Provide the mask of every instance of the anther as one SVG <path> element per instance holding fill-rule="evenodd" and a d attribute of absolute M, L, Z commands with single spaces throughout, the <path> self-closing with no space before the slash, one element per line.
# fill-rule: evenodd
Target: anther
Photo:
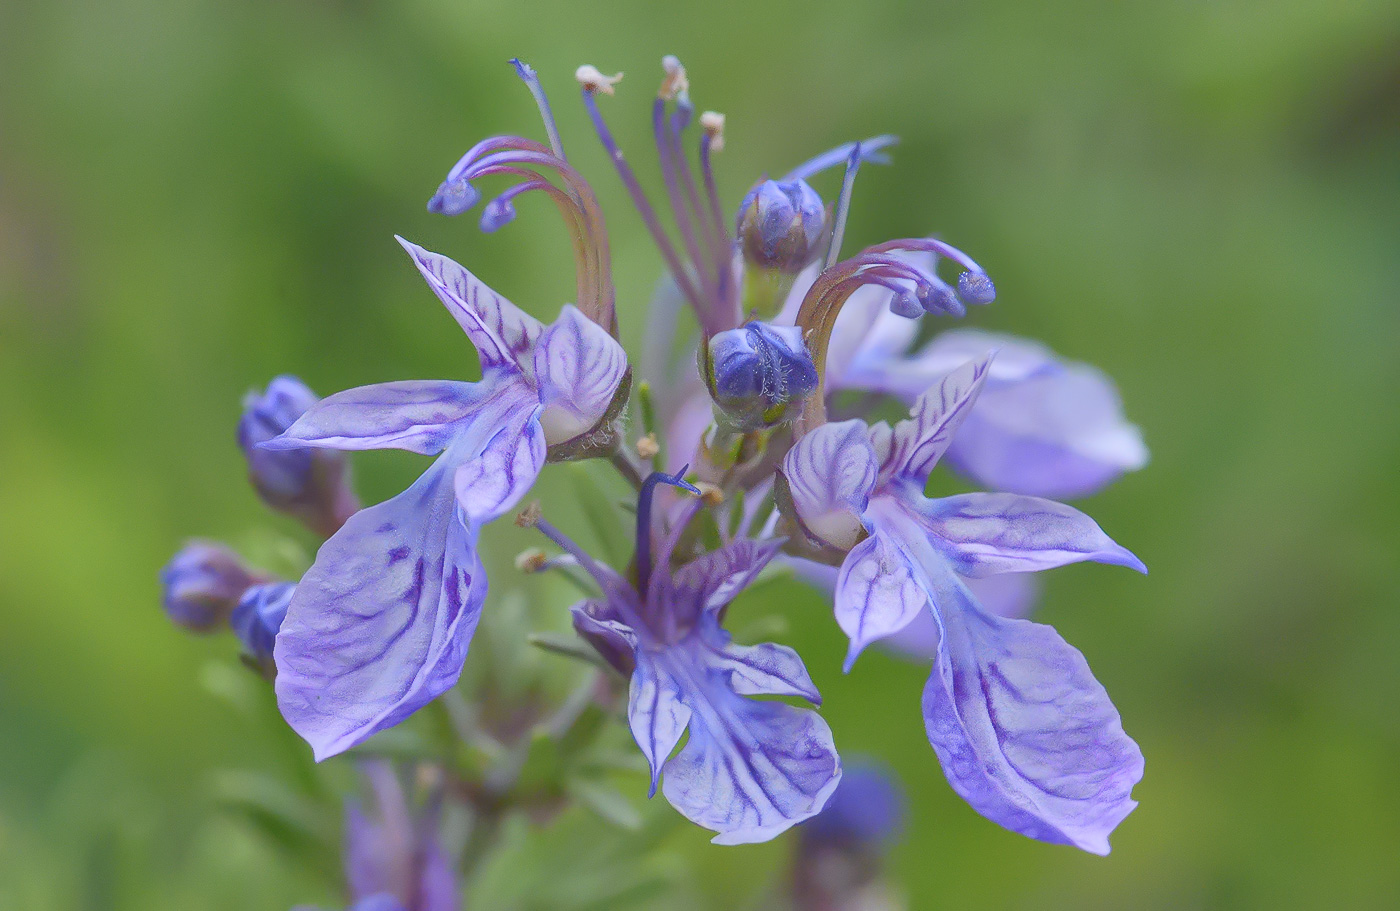
<path fill-rule="evenodd" d="M 576 70 L 575 78 L 585 90 L 596 93 L 611 95 L 615 94 L 613 86 L 622 80 L 624 74 L 620 72 L 610 77 L 605 75 L 594 66 L 590 65 L 583 65 Z"/>

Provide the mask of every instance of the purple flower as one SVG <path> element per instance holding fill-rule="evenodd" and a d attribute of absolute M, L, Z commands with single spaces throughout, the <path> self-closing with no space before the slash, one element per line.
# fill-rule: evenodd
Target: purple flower
<path fill-rule="evenodd" d="M 894 773 L 883 766 L 864 761 L 847 764 L 841 783 L 821 812 L 803 823 L 800 830 L 804 840 L 828 845 L 862 847 L 881 847 L 897 834 L 903 823 L 905 799 Z"/>
<path fill-rule="evenodd" d="M 403 494 L 358 512 L 320 548 L 316 561 L 298 585 L 275 645 L 278 702 L 289 724 L 311 744 L 318 760 L 334 755 L 401 721 L 457 682 L 488 586 L 475 548 L 479 527 L 511 509 L 535 480 L 545 460 L 610 451 L 617 441 L 613 421 L 625 393 L 628 366 L 622 349 L 608 333 L 569 304 L 548 327 L 511 304 L 456 263 L 400 239 L 427 282 L 478 349 L 482 366 L 481 382 L 405 381 L 355 388 L 318 401 L 282 435 L 261 445 L 275 451 L 312 447 L 342 450 L 395 448 L 439 457 Z"/>
<path fill-rule="evenodd" d="M 261 394 L 250 392 L 244 401 L 244 412 L 238 424 L 237 437 L 248 463 L 250 481 L 264 502 L 273 508 L 297 517 L 324 537 L 332 534 L 361 506 L 349 485 L 347 464 L 343 453 L 327 450 L 269 450 L 258 445 L 281 435 L 320 400 L 299 378 L 284 375 L 275 378 Z"/>
<path fill-rule="evenodd" d="M 195 632 L 211 632 L 231 614 L 244 591 L 258 581 L 238 556 L 226 547 L 212 542 L 195 540 L 186 544 L 161 571 L 162 603 L 170 619 L 178 625 Z"/>
<path fill-rule="evenodd" d="M 826 360 L 825 390 L 864 389 L 896 396 L 909 403 L 965 362 L 998 350 L 981 394 L 946 452 L 948 465 L 986 487 L 1034 496 L 1072 498 L 1093 494 L 1126 472 L 1142 468 L 1149 458 L 1138 428 L 1125 419 L 1122 404 L 1111 379 L 1089 365 L 1063 360 L 1038 342 L 970 329 L 947 330 L 911 352 L 919 327 L 891 311 L 891 291 L 871 284 L 853 292 L 836 322 Z M 815 275 L 798 279 L 778 323 L 791 322 Z M 910 258 L 924 272 L 933 272 L 936 260 L 930 253 Z"/>
<path fill-rule="evenodd" d="M 927 732 L 951 785 L 980 813 L 1010 829 L 1040 840 L 1071 844 L 1100 855 L 1109 852 L 1107 835 L 1136 806 L 1129 793 L 1142 774 L 1142 754 L 1122 730 L 1119 715 L 1080 654 L 1047 626 L 995 616 L 980 606 L 961 578 L 1036 571 L 1087 559 L 1146 571 L 1142 563 L 1079 511 L 1052 501 L 1019 495 L 974 493 L 931 500 L 922 494 L 928 477 L 969 412 L 990 371 L 990 359 L 957 368 L 917 400 L 909 418 L 893 427 L 856 420 L 822 425 L 801 438 L 786 457 L 782 469 L 797 521 L 816 544 L 845 554 L 834 595 L 837 621 L 852 640 L 846 668 L 868 643 L 897 633 L 926 611 L 935 619 L 941 641 L 922 704 Z"/>
<path fill-rule="evenodd" d="M 545 520 L 536 520 L 540 530 L 575 556 L 601 587 L 603 595 L 573 607 L 575 628 L 630 680 L 628 715 L 631 731 L 651 767 L 651 794 L 659 782 L 668 801 L 692 822 L 715 831 L 714 844 L 738 844 L 766 841 L 821 810 L 840 780 L 841 770 L 829 727 L 817 712 L 751 696 L 790 696 L 818 704 L 821 699 L 800 658 L 792 649 L 769 643 L 746 647 L 733 643 L 721 624 L 729 603 L 773 558 L 784 541 L 738 540 L 689 562 L 672 573 L 669 568 L 678 533 L 665 539 L 653 572 L 651 556 L 650 500 L 658 482 L 694 489 L 673 476 L 655 473 L 647 480 L 638 499 L 637 578 L 635 585 L 596 562 Z M 689 738 L 677 754 L 671 755 L 688 730 Z"/>

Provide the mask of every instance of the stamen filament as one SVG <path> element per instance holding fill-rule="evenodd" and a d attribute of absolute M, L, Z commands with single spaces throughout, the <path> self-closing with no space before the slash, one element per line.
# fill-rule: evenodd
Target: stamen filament
<path fill-rule="evenodd" d="M 509 61 L 514 67 L 519 77 L 524 81 L 536 102 L 541 114 L 552 151 L 561 160 L 565 159 L 561 139 L 546 95 L 534 69 L 516 57 Z"/>
<path fill-rule="evenodd" d="M 853 151 L 859 146 L 862 160 L 882 164 L 888 163 L 888 157 L 879 151 L 896 144 L 900 141 L 897 136 L 886 134 L 857 142 L 844 144 L 819 155 L 800 165 L 782 178 L 783 181 L 808 178 L 822 171 L 848 161 Z"/>
<path fill-rule="evenodd" d="M 836 206 L 831 240 L 824 263 L 824 270 L 829 269 L 838 262 L 851 200 L 854 181 L 862 159 L 862 143 L 856 142 L 850 151 L 842 186 Z"/>
<path fill-rule="evenodd" d="M 684 480 L 684 475 L 690 466 L 686 465 L 674 476 L 659 471 L 653 472 L 645 479 L 638 493 L 637 505 L 636 554 L 635 558 L 638 580 L 637 590 L 645 600 L 653 567 L 651 557 L 652 504 L 655 488 L 662 483 L 700 495 L 700 490 Z"/>
<path fill-rule="evenodd" d="M 681 194 L 676 158 L 684 159 L 678 144 L 674 148 L 666 129 L 665 110 L 666 100 L 658 95 L 653 104 L 653 132 L 659 155 L 660 168 L 677 228 L 692 262 L 695 267 L 694 271 L 702 286 L 702 290 L 707 301 L 715 301 L 717 290 L 714 285 L 713 277 L 705 267 L 705 260 L 701 252 L 686 203 Z"/>

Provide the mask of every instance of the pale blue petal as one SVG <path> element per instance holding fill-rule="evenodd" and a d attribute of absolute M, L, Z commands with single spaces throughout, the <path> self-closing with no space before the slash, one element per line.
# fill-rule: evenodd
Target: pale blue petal
<path fill-rule="evenodd" d="M 470 272 L 449 258 L 429 251 L 401 238 L 396 238 L 408 253 L 429 285 L 477 348 L 484 371 L 500 368 L 518 369 L 528 377 L 533 372 L 532 353 L 535 343 L 544 328 L 543 324 L 502 297 Z"/>
<path fill-rule="evenodd" d="M 878 466 L 875 450 L 871 446 L 867 424 L 858 420 L 825 424 L 806 434 L 790 449 L 783 461 L 782 470 L 796 513 L 806 532 L 818 540 L 841 550 L 850 549 L 864 532 L 860 519 L 875 484 Z"/>
<path fill-rule="evenodd" d="M 684 680 L 678 680 L 670 665 L 652 659 L 646 650 L 638 650 L 636 668 L 630 681 L 628 715 L 630 730 L 652 769 L 649 796 L 654 795 L 662 768 L 684 732 L 692 716 L 692 710 L 683 699 Z"/>
<path fill-rule="evenodd" d="M 459 454 L 454 445 L 403 494 L 357 513 L 321 547 L 315 562 L 299 584 L 276 642 L 274 657 L 278 671 L 276 686 L 279 705 L 289 724 L 310 743 L 318 761 L 341 752 L 405 718 L 456 683 L 486 594 L 486 579 L 475 546 L 475 536 L 459 517 L 451 480 Z"/>
<path fill-rule="evenodd" d="M 727 633 L 720 628 L 714 613 L 701 619 L 701 640 L 706 650 L 705 661 L 708 666 L 728 673 L 727 684 L 732 691 L 741 695 L 793 696 L 802 698 L 815 705 L 821 705 L 821 696 L 798 654 L 791 648 L 771 643 L 764 643 L 748 646 L 734 644 Z"/>
<path fill-rule="evenodd" d="M 1038 605 L 1041 589 L 1040 576 L 1028 573 L 1009 573 L 979 578 L 963 579 L 964 583 L 983 610 L 993 615 L 1008 619 L 1021 619 L 1030 615 Z M 937 621 L 931 611 L 920 611 L 905 627 L 881 641 L 880 645 L 907 658 L 929 661 L 936 659 L 940 639 Z"/>
<path fill-rule="evenodd" d="M 991 356 L 977 361 L 969 362 L 946 375 L 917 399 L 907 420 L 901 421 L 894 426 L 880 469 L 881 482 L 898 477 L 913 478 L 921 485 L 950 444 L 959 426 L 971 410 L 986 379 L 990 367 Z"/>
<path fill-rule="evenodd" d="M 936 545 L 950 556 L 958 572 L 970 576 L 984 576 L 1002 573 L 1039 571 L 1076 562 L 1089 561 L 1125 566 L 1146 573 L 1146 567 L 1129 551 L 1112 541 L 1091 518 L 1070 506 L 1045 499 L 1007 494 L 975 493 L 925 501 L 918 506 L 921 522 L 937 538 Z"/>
<path fill-rule="evenodd" d="M 545 461 L 546 451 L 544 435 L 537 418 L 538 407 L 529 402 L 503 402 L 492 423 L 484 425 L 495 429 L 478 452 L 462 461 L 455 474 L 454 481 L 457 500 L 467 521 L 478 526 L 499 517 L 512 509 L 535 482 Z"/>
<path fill-rule="evenodd" d="M 946 567 L 938 598 L 944 632 L 943 648 L 924 692 L 923 708 L 928 735 L 952 787 L 981 814 L 1013 831 L 1044 841 L 1074 845 L 1095 854 L 1109 853 L 1108 835 L 1136 805 L 1130 793 L 1143 774 L 1143 757 L 1137 746 L 1123 731 L 1119 714 L 1079 653 L 1049 627 L 1023 620 L 1005 620 L 982 613 Z"/>
<path fill-rule="evenodd" d="M 281 435 L 260 444 L 262 449 L 279 450 L 313 447 L 346 450 L 363 450 L 393 448 L 432 455 L 443 450 L 460 430 L 461 423 L 479 409 L 494 389 L 488 384 L 445 381 L 402 381 L 358 387 L 334 394 L 314 404 Z"/>
<path fill-rule="evenodd" d="M 665 603 L 669 612 L 687 622 L 693 621 L 701 612 L 721 612 L 743 589 L 749 585 L 778 553 L 786 539 L 772 539 L 761 542 L 748 539 L 740 539 L 695 559 L 678 570 L 668 579 L 666 573 L 656 573 L 651 580 L 649 602 L 653 604 Z"/>
<path fill-rule="evenodd" d="M 625 351 L 604 329 L 569 303 L 564 307 L 559 318 L 543 332 L 534 350 L 533 365 L 540 401 L 544 408 L 541 419 L 549 445 L 566 442 L 592 430 L 607 413 L 628 368 Z"/>
<path fill-rule="evenodd" d="M 930 610 L 929 597 L 916 579 L 908 558 L 895 539 L 877 526 L 874 534 L 855 546 L 846 557 L 837 578 L 834 601 L 836 620 L 851 641 L 844 667 L 848 671 L 861 651 L 871 642 L 891 636 L 910 624 L 918 614 Z"/>
<path fill-rule="evenodd" d="M 693 709 L 687 742 L 677 755 L 666 762 L 662 789 L 669 802 L 694 823 L 716 831 L 715 844 L 742 844 L 769 840 L 802 820 L 818 813 L 840 781 L 840 764 L 828 726 L 818 713 L 773 701 L 754 701 L 730 689 L 731 669 L 723 663 L 706 665 L 678 647 L 652 661 L 677 663 L 667 676 L 684 681 L 684 697 Z"/>

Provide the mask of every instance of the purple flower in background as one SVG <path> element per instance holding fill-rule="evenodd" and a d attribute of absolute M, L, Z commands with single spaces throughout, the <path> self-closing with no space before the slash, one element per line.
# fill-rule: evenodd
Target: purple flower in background
<path fill-rule="evenodd" d="M 945 375 L 967 362 L 998 350 L 980 395 L 945 454 L 948 465 L 984 486 L 1013 493 L 1067 499 L 1092 494 L 1127 472 L 1143 467 L 1149 457 L 1137 427 L 1126 421 L 1113 381 L 1090 365 L 1064 361 L 1038 342 L 969 329 L 946 330 L 912 352 L 919 325 L 890 311 L 892 291 L 869 284 L 852 293 L 836 322 L 826 360 L 826 390 L 863 389 L 893 395 L 911 404 Z M 809 272 L 797 281 L 778 323 L 791 322 L 815 276 Z M 935 253 L 903 256 L 927 273 L 936 270 Z"/>
<path fill-rule="evenodd" d="M 980 813 L 1010 829 L 1041 840 L 1075 845 L 1093 853 L 1108 853 L 1107 835 L 1136 806 L 1129 793 L 1142 774 L 1142 753 L 1123 732 L 1118 714 L 1081 655 L 1047 626 L 999 617 L 981 608 L 961 578 L 1033 571 L 1085 560 L 1122 565 L 1146 572 L 1143 564 L 1079 511 L 1049 500 L 1009 494 L 967 494 L 931 500 L 922 494 L 929 474 L 971 408 L 991 366 L 986 360 L 956 369 L 917 400 L 909 418 L 892 427 L 855 420 L 823 425 L 802 437 L 785 458 L 782 471 L 799 524 L 815 543 L 845 554 L 834 595 L 837 621 L 852 640 L 846 668 L 867 644 L 905 628 L 922 612 L 932 612 L 941 639 L 923 702 L 926 729 L 950 783 Z"/>
<path fill-rule="evenodd" d="M 264 502 L 275 509 L 297 517 L 316 532 L 328 538 L 361 506 L 349 485 L 347 461 L 342 453 L 330 450 L 269 450 L 259 445 L 282 434 L 320 400 L 299 378 L 284 375 L 275 378 L 261 394 L 251 392 L 245 397 L 243 414 L 238 424 L 237 437 L 248 463 L 250 482 Z"/>
<path fill-rule="evenodd" d="M 768 840 L 821 810 L 842 777 L 829 727 L 817 712 L 748 696 L 793 696 L 818 705 L 820 697 L 800 658 L 792 649 L 769 643 L 751 646 L 735 645 L 721 625 L 729 603 L 773 558 L 784 541 L 738 539 L 671 572 L 671 558 L 685 520 L 663 541 L 654 569 L 651 557 L 651 497 L 658 482 L 694 490 L 676 477 L 654 472 L 639 493 L 635 586 L 593 559 L 544 519 L 534 519 L 540 530 L 575 557 L 601 587 L 602 596 L 573 607 L 575 628 L 631 681 L 628 713 L 631 730 L 651 769 L 653 795 L 659 779 L 667 800 L 691 821 L 717 832 L 715 844 L 741 844 Z M 689 737 L 676 756 L 670 756 L 688 730 Z"/>
<path fill-rule="evenodd" d="M 457 682 L 488 586 L 475 548 L 479 527 L 509 510 L 532 485 L 546 459 L 604 451 L 617 442 L 612 422 L 626 389 L 627 365 L 623 350 L 607 332 L 570 305 L 547 327 L 513 305 L 456 263 L 400 239 L 427 282 L 477 348 L 483 370 L 481 382 L 404 381 L 361 387 L 338 393 L 315 404 L 282 435 L 261 445 L 274 452 L 308 447 L 347 450 L 395 448 L 439 457 L 406 492 L 356 514 L 320 548 L 316 561 L 298 585 L 275 645 L 278 702 L 289 724 L 311 744 L 318 760 L 334 755 L 401 721 Z"/>
<path fill-rule="evenodd" d="M 259 581 L 236 554 L 224 546 L 212 542 L 195 540 L 186 544 L 161 571 L 162 602 L 168 616 L 178 625 L 195 632 L 210 632 L 231 615 L 245 589 Z"/>
<path fill-rule="evenodd" d="M 352 904 L 348 911 L 460 911 L 458 887 L 452 863 L 441 847 L 437 831 L 438 813 L 430 808 L 414 811 L 401 780 L 388 763 L 378 761 L 362 763 L 361 769 L 373 796 L 373 812 L 368 812 L 356 801 L 346 806 L 344 866 Z"/>
<path fill-rule="evenodd" d="M 881 847 L 895 837 L 902 826 L 905 813 L 905 797 L 892 771 L 863 760 L 847 763 L 841 783 L 820 813 L 801 824 L 800 831 L 804 840 L 828 844 Z"/>

